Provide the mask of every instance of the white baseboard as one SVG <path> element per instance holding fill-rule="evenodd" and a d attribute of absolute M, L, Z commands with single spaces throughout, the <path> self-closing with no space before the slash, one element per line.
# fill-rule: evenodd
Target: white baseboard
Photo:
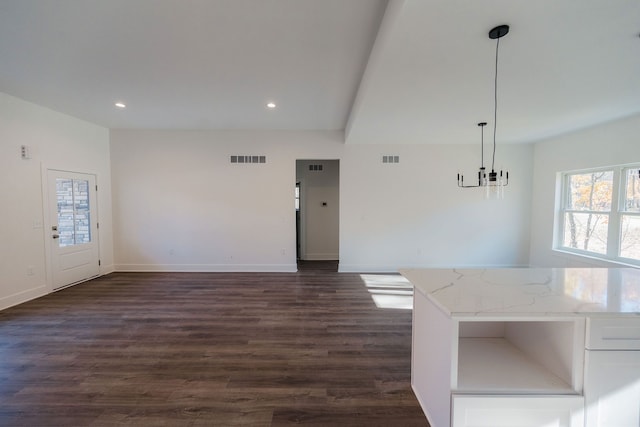
<path fill-rule="evenodd" d="M 343 273 L 398 273 L 400 269 L 434 269 L 439 268 L 450 269 L 454 268 L 461 269 L 480 269 L 503 268 L 516 268 L 527 267 L 527 265 L 458 265 L 454 266 L 450 265 L 429 265 L 423 264 L 384 265 L 356 264 L 347 264 L 339 263 L 338 272 Z"/>
<path fill-rule="evenodd" d="M 297 272 L 297 264 L 116 264 L 114 271 L 123 272 Z"/>
<path fill-rule="evenodd" d="M 0 311 L 10 307 L 15 306 L 34 299 L 38 298 L 47 294 L 50 292 L 46 285 L 42 285 L 35 288 L 20 292 L 0 299 Z"/>

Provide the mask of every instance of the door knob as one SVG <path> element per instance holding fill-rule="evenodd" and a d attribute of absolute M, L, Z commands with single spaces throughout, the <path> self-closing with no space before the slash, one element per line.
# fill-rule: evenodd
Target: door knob
<path fill-rule="evenodd" d="M 55 234 L 53 235 L 52 236 L 53 239 L 58 239 L 60 237 L 59 234 Z"/>

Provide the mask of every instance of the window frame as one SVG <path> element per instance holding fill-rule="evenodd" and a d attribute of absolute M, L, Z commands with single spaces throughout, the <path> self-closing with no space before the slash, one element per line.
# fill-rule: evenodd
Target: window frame
<path fill-rule="evenodd" d="M 629 258 L 621 256 L 622 218 L 626 216 L 640 218 L 640 212 L 631 212 L 626 210 L 627 171 L 631 169 L 640 169 L 640 163 L 629 164 L 565 171 L 558 174 L 560 196 L 555 225 L 556 232 L 553 242 L 553 250 L 563 252 L 582 257 L 591 258 L 603 261 L 628 265 L 636 267 L 640 266 L 640 259 Z M 605 211 L 569 209 L 570 183 L 570 176 L 594 173 L 612 171 L 611 210 Z M 608 216 L 606 251 L 602 253 L 566 246 L 564 240 L 567 212 L 602 215 Z"/>
<path fill-rule="evenodd" d="M 621 256 L 622 246 L 621 248 L 623 218 L 626 216 L 631 217 L 640 218 L 640 210 L 636 211 L 629 211 L 626 204 L 628 185 L 628 171 L 633 170 L 637 171 L 638 177 L 640 179 L 640 164 L 636 164 L 632 165 L 626 165 L 621 168 L 620 197 L 618 209 L 619 211 L 619 229 L 618 233 L 619 239 L 617 257 L 625 262 L 633 264 L 640 265 L 640 261 L 633 258 L 629 258 Z"/>

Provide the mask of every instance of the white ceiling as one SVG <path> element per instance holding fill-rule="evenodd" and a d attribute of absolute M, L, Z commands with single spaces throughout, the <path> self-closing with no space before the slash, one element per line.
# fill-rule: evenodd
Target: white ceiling
<path fill-rule="evenodd" d="M 476 122 L 486 121 L 493 125 L 493 76 L 495 64 L 495 41 L 488 38 L 487 32 L 498 24 L 510 24 L 511 32 L 500 41 L 498 109 L 498 142 L 529 142 L 640 112 L 640 0 L 390 0 L 317 0 L 0 0 L 0 91 L 109 128 L 128 129 L 346 129 L 347 143 L 475 143 L 479 138 Z M 113 106 L 116 100 L 128 104 L 124 111 Z M 271 100 L 278 105 L 273 111 L 264 106 Z"/>

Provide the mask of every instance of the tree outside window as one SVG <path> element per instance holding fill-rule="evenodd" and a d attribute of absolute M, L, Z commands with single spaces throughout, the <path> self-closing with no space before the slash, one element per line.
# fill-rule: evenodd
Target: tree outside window
<path fill-rule="evenodd" d="M 567 175 L 567 181 L 568 187 L 565 226 L 565 235 L 563 245 L 572 248 L 605 254 L 607 251 L 609 216 L 611 209 L 613 185 L 613 171 L 600 171 L 597 172 Z"/>
<path fill-rule="evenodd" d="M 562 232 L 559 237 L 558 247 L 565 250 L 614 261 L 636 264 L 640 264 L 640 164 L 633 167 L 623 167 L 564 173 L 563 178 Z"/>

